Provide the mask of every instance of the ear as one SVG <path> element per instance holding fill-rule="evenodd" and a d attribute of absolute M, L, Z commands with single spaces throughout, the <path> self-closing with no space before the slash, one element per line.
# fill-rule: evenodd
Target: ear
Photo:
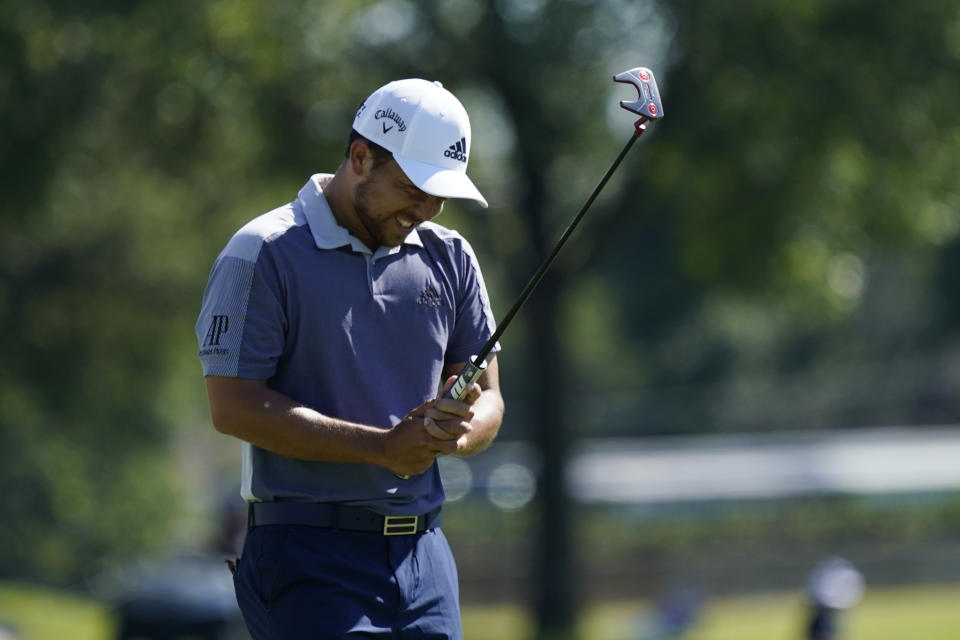
<path fill-rule="evenodd" d="M 373 167 L 373 155 L 371 150 L 364 140 L 355 140 L 351 145 L 347 161 L 351 172 L 358 177 L 366 177 Z"/>

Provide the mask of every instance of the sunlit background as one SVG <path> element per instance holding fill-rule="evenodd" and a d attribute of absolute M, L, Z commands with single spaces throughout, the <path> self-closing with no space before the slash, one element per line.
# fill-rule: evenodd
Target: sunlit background
<path fill-rule="evenodd" d="M 249 219 L 292 199 L 310 174 L 337 168 L 357 104 L 378 85 L 405 76 L 440 80 L 465 102 L 475 131 L 469 172 L 492 206 L 449 202 L 439 222 L 463 231 L 477 251 L 497 316 L 501 317 L 633 131 L 633 116 L 617 106 L 636 93 L 610 77 L 641 64 L 655 71 L 667 117 L 649 126 L 503 340 L 500 362 L 507 415 L 498 442 L 474 459 L 440 459 L 448 497 L 443 519 L 459 568 L 467 639 L 807 639 L 818 615 L 836 623 L 834 639 L 960 638 L 960 314 L 960 6 L 955 2 L 749 0 L 725 2 L 642 0 L 123 1 L 0 0 L 0 639 L 148 637 L 184 618 L 210 622 L 196 637 L 244 638 L 225 565 L 243 538 L 243 513 L 238 491 L 240 443 L 215 433 L 209 422 L 193 327 L 210 265 L 231 234 Z"/>

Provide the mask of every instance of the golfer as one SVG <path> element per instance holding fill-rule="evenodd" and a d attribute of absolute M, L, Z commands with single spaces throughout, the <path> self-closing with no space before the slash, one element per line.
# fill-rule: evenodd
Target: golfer
<path fill-rule="evenodd" d="M 463 400 L 440 399 L 439 386 L 447 385 L 493 334 L 494 321 L 480 269 L 470 245 L 460 234 L 432 222 L 448 197 L 487 203 L 466 174 L 471 138 L 469 119 L 461 103 L 438 82 L 409 79 L 392 82 L 375 91 L 357 110 L 344 159 L 334 174 L 314 174 L 291 202 L 250 221 L 235 234 L 212 266 L 196 327 L 213 424 L 217 430 L 243 440 L 242 495 L 249 504 L 249 529 L 234 577 L 237 596 L 247 626 L 255 639 L 378 638 L 461 638 L 457 573 L 450 549 L 439 526 L 444 493 L 436 461 L 438 454 L 467 456 L 486 448 L 497 434 L 504 410 L 495 354 Z"/>

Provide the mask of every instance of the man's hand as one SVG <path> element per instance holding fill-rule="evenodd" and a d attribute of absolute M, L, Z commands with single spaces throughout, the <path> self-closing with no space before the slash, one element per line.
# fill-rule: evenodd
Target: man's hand
<path fill-rule="evenodd" d="M 466 394 L 463 400 L 456 400 L 443 397 L 458 378 L 452 375 L 447 381 L 439 395 L 425 414 L 425 426 L 429 434 L 438 440 L 456 440 L 459 446 L 464 446 L 468 434 L 474 429 L 471 423 L 474 417 L 473 405 L 479 398 L 482 392 L 480 385 L 472 382 L 466 389 Z"/>
<path fill-rule="evenodd" d="M 467 436 L 472 430 L 471 420 L 475 417 L 471 407 L 481 395 L 481 388 L 476 382 L 469 386 L 464 400 L 455 400 L 441 397 L 456 380 L 454 376 L 449 378 L 439 397 L 427 401 L 410 412 L 396 425 L 386 433 L 385 456 L 387 468 L 399 475 L 410 475 L 419 474 L 429 469 L 438 454 L 455 454 L 466 442 Z"/>
<path fill-rule="evenodd" d="M 268 387 L 267 380 L 206 375 L 205 379 L 213 425 L 220 432 L 235 437 L 276 454 L 298 460 L 372 464 L 388 468 L 399 475 L 419 474 L 430 468 L 437 454 L 467 456 L 483 450 L 495 437 L 503 415 L 503 403 L 499 393 L 496 358 L 490 358 L 486 371 L 477 382 L 469 387 L 464 401 L 439 398 L 429 400 L 413 410 L 392 429 L 352 422 L 323 414 L 291 398 Z M 456 380 L 454 374 L 463 369 L 465 362 L 446 365 L 444 372 L 449 377 L 444 391 Z"/>

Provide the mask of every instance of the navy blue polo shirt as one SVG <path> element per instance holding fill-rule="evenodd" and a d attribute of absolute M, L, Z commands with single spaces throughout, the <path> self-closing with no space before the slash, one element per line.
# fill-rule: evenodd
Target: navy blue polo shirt
<path fill-rule="evenodd" d="M 268 386 L 325 415 L 386 429 L 398 423 L 410 410 L 436 395 L 444 365 L 467 361 L 493 335 L 494 321 L 479 266 L 470 245 L 460 234 L 433 223 L 422 223 L 399 247 L 380 247 L 375 253 L 337 223 L 321 191 L 328 175 L 316 174 L 301 189 L 296 200 L 251 221 L 235 234 L 212 266 L 196 328 L 204 374 L 268 380 Z M 425 473 L 401 481 L 390 470 L 375 465 L 305 461 L 283 457 L 245 442 L 243 448 L 242 493 L 247 501 L 295 500 L 332 501 L 365 506 L 387 515 L 425 513 L 444 501 L 437 463 Z"/>

